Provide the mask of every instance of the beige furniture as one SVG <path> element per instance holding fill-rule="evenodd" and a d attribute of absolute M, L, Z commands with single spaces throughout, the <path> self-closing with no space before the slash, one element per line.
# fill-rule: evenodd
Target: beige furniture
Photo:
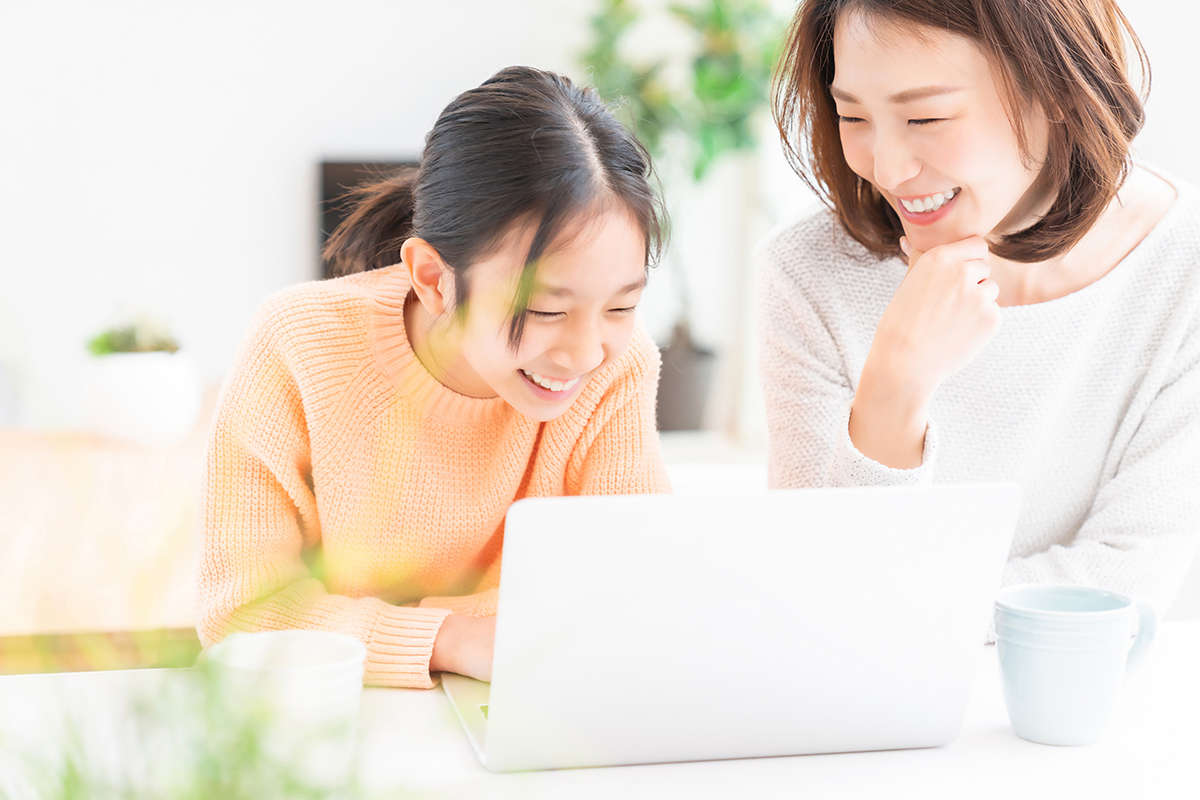
<path fill-rule="evenodd" d="M 205 434 L 200 425 L 190 438 L 175 448 L 159 449 L 102 439 L 77 432 L 0 429 L 0 637 L 34 633 L 138 630 L 193 627 L 195 619 L 193 597 L 197 504 L 203 460 Z"/>

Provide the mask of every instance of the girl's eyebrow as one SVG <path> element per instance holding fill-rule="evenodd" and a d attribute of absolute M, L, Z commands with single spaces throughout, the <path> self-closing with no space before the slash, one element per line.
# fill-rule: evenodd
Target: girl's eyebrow
<path fill-rule="evenodd" d="M 545 294 L 554 297 L 571 297 L 575 294 L 570 288 L 543 284 L 535 290 L 540 294 Z M 617 290 L 613 296 L 627 294 L 637 290 L 644 289 L 647 284 L 646 278 L 641 279 L 626 285 Z"/>
<path fill-rule="evenodd" d="M 894 94 L 888 98 L 889 103 L 902 104 L 925 98 L 963 91 L 963 87 L 959 87 L 947 85 L 933 85 L 910 89 Z M 836 99 L 849 103 L 860 103 L 856 97 L 832 85 L 828 88 L 831 95 Z"/>

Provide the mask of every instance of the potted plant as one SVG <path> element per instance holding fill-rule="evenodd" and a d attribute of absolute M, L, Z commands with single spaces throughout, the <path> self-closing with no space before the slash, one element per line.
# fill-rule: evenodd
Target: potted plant
<path fill-rule="evenodd" d="M 167 447 L 181 442 L 195 427 L 201 405 L 201 384 L 197 368 L 191 358 L 181 351 L 175 339 L 154 325 L 143 322 L 110 328 L 100 332 L 87 343 L 90 354 L 84 377 L 84 408 L 89 429 L 98 434 L 152 446 Z"/>
<path fill-rule="evenodd" d="M 618 102 L 618 113 L 652 154 L 661 173 L 698 184 L 706 179 L 714 164 L 735 154 L 753 154 L 758 146 L 755 121 L 764 108 L 784 23 L 761 0 L 704 0 L 697 4 L 672 3 L 663 24 L 672 24 L 691 45 L 684 54 L 665 45 L 660 52 L 627 45 L 636 27 L 646 19 L 633 0 L 601 0 L 601 8 L 591 19 L 593 42 L 582 58 L 594 86 L 604 99 Z M 678 314 L 662 356 L 664 363 L 659 392 L 658 423 L 661 431 L 702 428 L 717 354 L 694 341 L 690 316 L 692 300 L 687 270 L 676 255 L 668 254 L 668 267 L 677 297 Z M 740 249 L 748 254 L 749 220 L 757 211 L 754 165 L 748 158 L 741 168 L 740 187 L 732 210 Z M 740 319 L 747 297 L 734 297 L 734 321 Z M 742 341 L 728 342 L 730 352 L 742 349 Z M 743 272 L 750 270 L 748 262 L 733 266 Z M 727 384 L 736 385 L 736 374 L 729 374 Z M 749 284 L 747 274 L 737 284 Z"/>

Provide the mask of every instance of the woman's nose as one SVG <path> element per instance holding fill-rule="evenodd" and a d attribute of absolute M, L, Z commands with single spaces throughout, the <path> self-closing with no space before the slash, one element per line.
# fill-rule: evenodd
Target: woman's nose
<path fill-rule="evenodd" d="M 922 166 L 913 152 L 905 136 L 881 130 L 876 133 L 873 156 L 873 172 L 876 186 L 893 193 L 907 181 L 916 176 Z"/>

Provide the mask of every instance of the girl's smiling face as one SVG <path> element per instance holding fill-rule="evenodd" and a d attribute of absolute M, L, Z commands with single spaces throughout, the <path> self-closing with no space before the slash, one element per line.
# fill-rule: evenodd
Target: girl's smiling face
<path fill-rule="evenodd" d="M 467 273 L 469 291 L 465 309 L 457 317 L 451 309 L 430 326 L 425 346 L 409 332 L 419 356 L 424 349 L 431 355 L 425 364 L 443 385 L 469 397 L 500 397 L 529 419 L 548 422 L 565 412 L 591 376 L 624 353 L 634 330 L 636 308 L 646 283 L 645 234 L 627 211 L 615 206 L 582 223 L 562 245 L 548 250 L 538 263 L 522 336 L 515 350 L 509 343 L 510 322 L 521 269 L 534 230 L 526 227 L 516 229 L 493 254 L 471 266 Z M 447 283 L 442 294 L 453 297 L 452 285 Z M 442 275 L 453 281 L 448 269 Z"/>
<path fill-rule="evenodd" d="M 1029 158 L 1023 158 L 1016 133 L 985 54 L 972 39 L 933 28 L 915 28 L 853 11 L 838 18 L 833 43 L 835 74 L 830 90 L 836 104 L 843 154 L 850 169 L 873 185 L 900 216 L 906 235 L 917 249 L 924 251 L 974 235 L 998 235 L 1019 230 L 1032 223 L 1050 200 L 1036 183 L 1046 156 L 1049 127 L 1044 115 L 1033 107 L 1013 111 L 1023 114 Z"/>

